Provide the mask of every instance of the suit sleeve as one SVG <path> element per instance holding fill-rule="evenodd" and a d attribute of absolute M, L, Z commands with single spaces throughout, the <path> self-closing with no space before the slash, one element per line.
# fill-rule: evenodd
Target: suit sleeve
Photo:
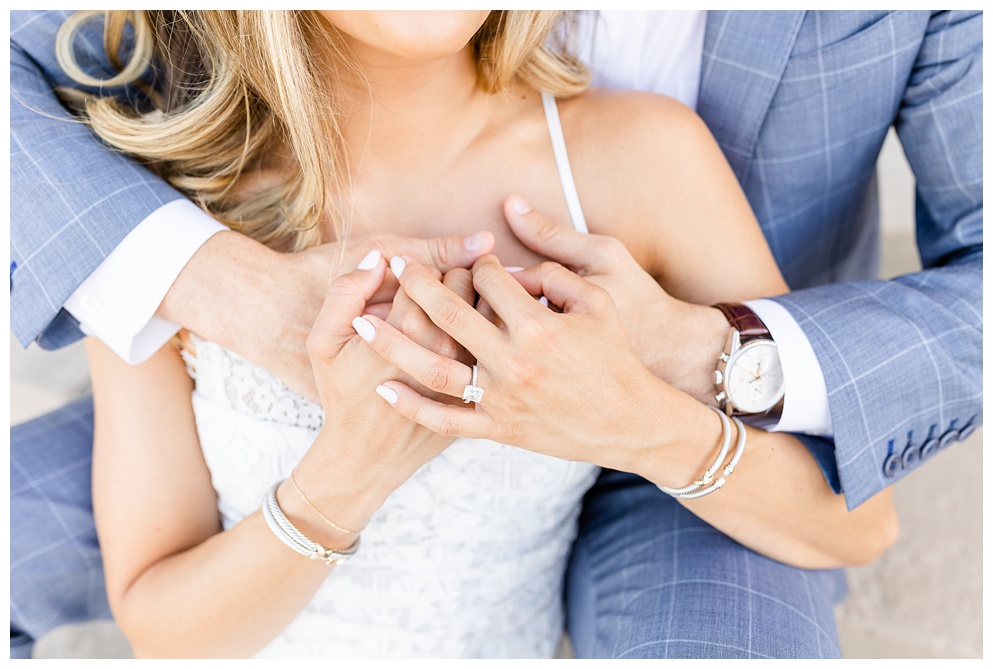
<path fill-rule="evenodd" d="M 34 340 L 47 349 L 63 346 L 82 336 L 75 320 L 63 308 L 64 302 L 132 229 L 158 208 L 183 195 L 136 162 L 112 151 L 64 109 L 52 91 L 53 87 L 71 83 L 58 66 L 54 53 L 56 31 L 70 12 L 58 11 L 11 11 L 10 113 L 11 327 L 18 341 L 25 346 Z M 80 66 L 99 75 L 114 72 L 102 51 L 99 25 L 82 32 L 76 46 Z M 132 96 L 134 91 L 121 90 L 119 95 Z"/>
<path fill-rule="evenodd" d="M 982 422 L 982 68 L 982 13 L 936 12 L 931 16 L 913 69 L 904 91 L 894 124 L 916 179 L 916 230 L 923 271 L 889 280 L 842 283 L 807 289 L 776 298 L 792 314 L 808 337 L 824 372 L 833 424 L 837 471 L 849 508 L 853 508 L 969 434 Z"/>

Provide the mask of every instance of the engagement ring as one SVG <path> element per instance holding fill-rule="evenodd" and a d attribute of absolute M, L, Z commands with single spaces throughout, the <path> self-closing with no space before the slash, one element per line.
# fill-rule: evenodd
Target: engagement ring
<path fill-rule="evenodd" d="M 462 398 L 464 403 L 474 402 L 479 403 L 483 395 L 484 390 L 481 388 L 476 386 L 478 370 L 475 364 L 472 367 L 472 379 L 470 384 L 466 385 Z"/>

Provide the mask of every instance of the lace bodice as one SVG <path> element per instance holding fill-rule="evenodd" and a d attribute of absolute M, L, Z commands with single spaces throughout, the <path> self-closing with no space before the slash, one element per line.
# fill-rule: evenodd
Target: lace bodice
<path fill-rule="evenodd" d="M 598 470 L 592 465 L 555 459 L 486 440 L 458 439 L 405 482 L 373 517 L 363 534 L 362 550 L 346 565 L 333 570 L 300 615 L 259 656 L 268 657 L 552 657 L 562 632 L 562 583 L 567 556 L 574 538 L 582 495 L 592 485 Z M 269 485 L 287 476 L 309 448 L 324 420 L 322 408 L 293 392 L 269 372 L 218 345 L 192 337 L 193 352 L 183 353 L 195 385 L 193 403 L 202 449 L 212 477 L 225 530 L 258 509 Z"/>
<path fill-rule="evenodd" d="M 563 628 L 562 593 L 565 565 L 575 535 L 582 496 L 595 480 L 599 468 L 588 464 L 560 460 L 486 440 L 459 439 L 426 464 L 390 496 L 362 532 L 362 550 L 343 567 L 334 569 L 299 616 L 258 655 L 265 657 L 426 657 L 552 657 Z M 290 390 L 268 371 L 215 344 L 192 337 L 194 353 L 183 354 L 195 383 L 193 403 L 202 450 L 212 477 L 225 530 L 259 508 L 264 495 L 273 483 L 288 477 L 312 443 L 325 418 L 322 408 Z M 554 96 L 541 94 L 553 151 L 574 228 L 584 232 L 587 228 L 572 173 Z"/>

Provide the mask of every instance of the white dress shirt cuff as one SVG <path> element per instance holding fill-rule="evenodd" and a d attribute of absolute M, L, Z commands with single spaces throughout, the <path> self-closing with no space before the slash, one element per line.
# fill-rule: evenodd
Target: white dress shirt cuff
<path fill-rule="evenodd" d="M 98 338 L 129 364 L 140 364 L 159 349 L 179 330 L 181 326 L 154 316 L 164 297 L 189 260 L 209 237 L 228 228 L 219 223 L 188 200 L 176 199 L 158 208 L 133 229 L 69 298 L 64 306 L 79 322 L 83 333 Z"/>
<path fill-rule="evenodd" d="M 762 299 L 744 303 L 763 321 L 778 346 L 784 377 L 785 397 L 782 415 L 777 424 L 763 427 L 770 431 L 795 432 L 819 436 L 831 436 L 833 432 L 825 380 L 820 366 L 808 339 L 788 310 L 775 301 Z"/>

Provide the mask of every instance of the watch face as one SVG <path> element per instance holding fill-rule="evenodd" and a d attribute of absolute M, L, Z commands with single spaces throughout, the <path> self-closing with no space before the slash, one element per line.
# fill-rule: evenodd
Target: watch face
<path fill-rule="evenodd" d="M 777 404 L 784 392 L 784 378 L 777 346 L 774 342 L 766 340 L 757 340 L 744 345 L 730 357 L 726 367 L 725 378 L 725 388 L 729 399 L 738 410 L 748 413 L 761 413 L 767 411 Z"/>

